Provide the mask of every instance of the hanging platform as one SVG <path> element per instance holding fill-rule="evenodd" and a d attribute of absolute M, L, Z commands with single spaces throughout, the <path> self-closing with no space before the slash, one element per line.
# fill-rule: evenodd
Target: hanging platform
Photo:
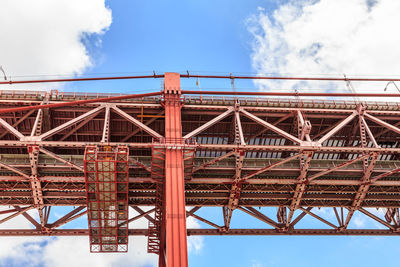
<path fill-rule="evenodd" d="M 126 146 L 119 146 L 115 147 L 107 146 L 87 146 L 85 150 L 84 161 L 84 167 L 87 197 L 88 224 L 90 239 L 90 252 L 128 252 L 128 196 L 128 167 L 129 151 Z"/>

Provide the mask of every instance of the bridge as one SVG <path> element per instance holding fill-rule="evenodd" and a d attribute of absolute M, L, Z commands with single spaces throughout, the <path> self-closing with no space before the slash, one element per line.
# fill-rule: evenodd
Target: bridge
<path fill-rule="evenodd" d="M 62 236 L 79 235 L 88 236 L 91 252 L 128 252 L 128 236 L 148 236 L 148 252 L 159 254 L 159 266 L 187 266 L 187 235 L 400 235 L 400 102 L 379 102 L 370 97 L 399 97 L 399 95 L 357 94 L 191 91 L 181 89 L 180 79 L 195 77 L 189 74 L 167 73 L 142 78 L 164 78 L 163 90 L 159 92 L 129 95 L 32 91 L 0 91 L 0 205 L 4 206 L 0 213 L 0 236 Z M 231 227 L 232 216 L 239 211 L 264 223 L 266 228 Z M 350 223 L 357 212 L 381 226 L 374 229 L 350 228 Z M 32 224 L 32 229 L 1 229 L 1 224 L 21 215 Z M 75 208 L 55 221 L 49 221 L 52 206 L 70 206 Z M 322 222 L 326 227 L 320 229 L 296 227 L 307 216 Z M 219 218 L 206 218 L 197 214 L 198 210 L 219 207 L 222 224 L 218 224 Z M 68 223 L 83 216 L 88 217 L 88 227 L 81 229 L 67 229 Z M 186 229 L 186 217 L 191 217 L 204 223 L 208 228 Z M 142 218 L 147 218 L 148 227 L 144 229 L 130 228 L 128 224 Z M 331 209 L 335 216 L 334 221 L 314 211 L 321 207 Z M 256 207 L 275 207 L 276 216 L 268 216 Z M 27 212 L 33 209 L 38 211 L 38 221 Z M 215 76 L 206 78 L 241 79 L 233 76 L 220 77 Z M 138 215 L 129 217 L 129 209 L 135 210 Z M 356 100 L 353 96 L 369 98 L 365 101 Z"/>

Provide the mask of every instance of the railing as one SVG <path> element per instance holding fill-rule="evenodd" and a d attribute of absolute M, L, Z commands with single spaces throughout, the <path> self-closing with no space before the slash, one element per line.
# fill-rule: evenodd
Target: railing
<path fill-rule="evenodd" d="M 368 110 L 400 110 L 400 102 L 372 101 L 337 100 L 325 99 L 300 99 L 261 97 L 241 97 L 219 96 L 185 95 L 184 100 L 184 104 L 197 104 L 220 105 L 233 105 L 238 100 L 242 106 L 256 106 L 279 107 L 287 107 L 296 108 L 300 107 L 305 108 L 320 108 L 343 109 L 355 109 L 361 102 Z"/>
<path fill-rule="evenodd" d="M 242 97 L 220 96 L 188 95 L 183 95 L 183 102 L 187 104 L 228 105 L 232 105 L 238 100 L 242 106 L 264 106 L 268 107 L 313 108 L 348 109 L 355 109 L 360 102 L 365 106 L 367 110 L 400 110 L 400 102 L 374 101 L 362 101 L 334 99 L 309 99 L 258 97 Z M 15 99 L 38 100 L 42 100 L 49 96 L 49 100 L 54 101 L 62 101 L 91 99 L 120 96 L 124 94 L 106 93 L 94 93 L 72 92 L 60 92 L 56 90 L 49 91 L 15 90 L 0 90 L 0 99 Z M 122 102 L 155 102 L 159 103 L 163 98 L 159 96 L 148 97 L 132 100 L 119 100 Z"/>

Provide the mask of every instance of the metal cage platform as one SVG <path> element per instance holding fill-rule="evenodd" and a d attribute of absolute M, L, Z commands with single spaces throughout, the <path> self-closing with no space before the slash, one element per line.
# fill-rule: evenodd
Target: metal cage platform
<path fill-rule="evenodd" d="M 86 184 L 88 225 L 90 238 L 90 252 L 128 252 L 128 165 L 129 151 L 127 147 L 121 146 L 114 147 L 106 146 L 87 146 L 85 150 L 84 163 L 85 182 Z"/>

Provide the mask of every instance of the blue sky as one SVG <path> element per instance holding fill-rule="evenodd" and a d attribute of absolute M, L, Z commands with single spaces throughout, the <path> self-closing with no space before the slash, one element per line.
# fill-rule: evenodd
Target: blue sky
<path fill-rule="evenodd" d="M 111 1 L 107 2 L 113 14 L 113 21 L 108 31 L 101 37 L 102 43 L 101 47 L 93 46 L 93 42 L 89 47 L 95 64 L 87 73 L 101 73 L 130 72 L 151 73 L 154 69 L 157 73 L 170 72 L 184 72 L 189 71 L 195 73 L 199 72 L 246 73 L 254 72 L 249 55 L 251 51 L 252 36 L 247 29 L 246 22 L 250 15 L 257 12 L 257 7 L 263 5 L 274 9 L 273 1 L 224 1 Z M 132 92 L 147 89 L 160 89 L 160 81 L 124 81 L 101 83 L 67 84 L 64 90 L 81 90 L 92 91 L 105 86 L 116 92 Z M 230 88 L 230 81 L 200 81 L 202 86 Z M 190 87 L 195 87 L 195 80 L 185 83 Z M 237 86 L 251 86 L 251 83 L 242 83 Z"/>
<path fill-rule="evenodd" d="M 106 1 L 109 17 L 102 1 L 95 0 L 97 9 L 86 3 L 65 1 L 63 8 L 49 1 L 43 0 L 37 5 L 22 1 L 5 1 L 9 8 L 0 10 L 0 25 L 7 26 L 0 29 L 1 35 L 10 37 L 0 42 L 0 63 L 10 76 L 47 75 L 76 73 L 80 77 L 141 74 L 170 72 L 215 73 L 284 73 L 318 75 L 326 75 L 348 73 L 355 75 L 379 74 L 396 75 L 400 67 L 399 36 L 388 31 L 390 25 L 399 25 L 400 6 L 392 1 L 328 1 L 293 1 L 293 5 L 285 1 L 260 0 L 246 1 L 210 0 L 194 1 Z M 396 256 L 400 251 L 400 237 L 314 237 L 266 236 L 244 237 L 203 237 L 201 248 L 191 250 L 189 257 L 190 266 L 249 266 L 254 267 L 281 266 L 399 266 Z M 161 90 L 161 81 L 151 79 L 72 83 L 39 87 L 25 87 L 29 89 L 57 89 L 67 91 L 112 93 L 137 93 Z M 297 85 L 289 83 L 253 83 L 249 81 L 236 81 L 237 90 L 265 90 L 274 86 L 291 89 Z M 62 266 L 60 261 L 47 258 L 43 261 L 33 258 L 42 256 L 37 248 L 22 249 L 20 245 L 15 245 L 16 251 L 32 252 L 32 266 Z M 268 227 L 237 210 L 232 220 L 232 227 Z M 105 262 L 118 266 L 125 266 L 121 260 L 114 260 L 98 255 L 78 255 L 88 257 L 87 262 L 104 266 Z M 230 90 L 230 81 L 200 80 L 202 88 L 217 88 L 221 90 Z M 220 209 L 201 209 L 198 213 L 209 219 L 222 224 Z M 0 266 L 26 266 L 10 252 L 9 256 L 0 255 Z M 358 223 L 351 223 L 351 227 L 378 227 L 358 214 Z M 325 227 L 306 215 L 303 224 L 299 223 L 299 227 Z M 20 28 L 14 17 L 24 11 L 18 8 L 22 5 L 32 5 L 25 10 L 34 10 L 19 17 L 24 24 Z M 135 249 L 143 251 L 146 243 L 142 240 L 129 247 L 132 256 Z M 135 266 L 148 266 L 154 263 L 154 258 L 138 261 Z M 184 88 L 191 89 L 195 87 L 195 80 L 186 80 L 181 82 Z M 47 32 L 60 32 L 66 39 L 59 42 Z M 70 243 L 49 243 L 54 248 L 71 248 Z M 71 227 L 86 227 L 86 220 L 71 223 Z M 267 215 L 274 216 L 276 209 L 262 209 Z M 89 251 L 88 240 L 83 240 L 81 248 Z M 134 257 L 143 258 L 143 254 L 135 254 L 129 263 L 135 263 Z M 325 214 L 334 223 L 333 214 L 327 210 Z M 78 252 L 70 251 L 65 254 L 72 258 Z M 314 85 L 303 84 L 304 88 L 312 89 Z M 32 25 L 32 37 L 26 28 Z M 19 49 L 14 48 L 21 44 L 30 44 Z M 46 243 L 38 243 L 47 252 Z M 372 90 L 360 85 L 359 89 Z M 84 56 L 89 55 L 91 64 Z M 201 227 L 207 227 L 201 223 L 197 224 Z"/>

